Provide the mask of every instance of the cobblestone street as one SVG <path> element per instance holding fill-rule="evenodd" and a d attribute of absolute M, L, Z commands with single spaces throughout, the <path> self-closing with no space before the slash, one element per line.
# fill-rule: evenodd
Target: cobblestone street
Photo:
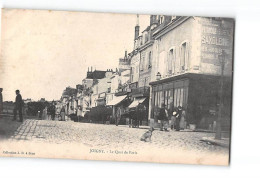
<path fill-rule="evenodd" d="M 215 135 L 213 133 L 197 132 L 186 132 L 182 131 L 178 132 L 174 131 L 165 132 L 157 130 L 153 131 L 152 142 L 144 142 L 140 141 L 140 138 L 147 129 L 130 128 L 127 126 L 121 126 L 85 123 L 77 123 L 70 121 L 62 122 L 64 121 L 36 120 L 31 120 L 27 119 L 17 129 L 14 134 L 9 137 L 8 141 L 12 141 L 12 143 L 30 142 L 31 143 L 45 144 L 57 146 L 63 146 L 59 144 L 78 146 L 102 150 L 112 149 L 117 151 L 128 150 L 140 152 L 138 151 L 156 151 L 162 154 L 171 152 L 176 154 L 180 151 L 187 153 L 192 153 L 192 155 L 215 155 L 228 157 L 228 150 L 229 149 L 214 145 L 210 145 L 201 141 L 202 137 L 211 137 Z"/>
<path fill-rule="evenodd" d="M 69 121 L 67 122 L 44 120 L 25 120 L 21 126 L 16 130 L 14 134 L 10 140 L 27 140 L 37 142 L 42 142 L 53 143 L 57 144 L 74 142 L 83 144 L 92 147 L 106 148 L 110 146 L 113 146 L 117 148 L 128 148 L 130 144 L 132 148 L 134 145 L 136 149 L 142 148 L 145 142 L 140 141 L 141 135 L 148 129 L 129 128 L 126 126 L 122 126 L 108 125 L 84 123 L 77 123 Z M 221 152 L 226 153 L 228 150 L 225 148 L 218 146 L 206 144 L 205 142 L 199 141 L 204 137 L 210 137 L 215 135 L 213 133 L 197 132 L 186 132 L 182 131 L 178 132 L 174 131 L 165 132 L 157 130 L 154 130 L 152 138 L 152 142 L 147 145 L 155 147 L 161 149 L 165 148 L 169 148 L 173 149 L 177 147 L 180 148 L 193 150 L 200 151 Z"/>

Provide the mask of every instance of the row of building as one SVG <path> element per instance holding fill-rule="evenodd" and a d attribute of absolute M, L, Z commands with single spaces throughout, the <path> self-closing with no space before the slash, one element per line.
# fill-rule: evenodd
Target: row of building
<path fill-rule="evenodd" d="M 146 125 L 150 124 L 154 126 L 158 125 L 158 110 L 164 103 L 170 114 L 174 108 L 180 106 L 185 110 L 186 126 L 190 124 L 194 124 L 199 128 L 210 128 L 217 119 L 217 114 L 220 104 L 223 110 L 221 115 L 227 127 L 230 123 L 232 95 L 233 49 L 234 23 L 233 19 L 221 18 L 216 18 L 155 15 L 150 15 L 150 24 L 143 32 L 139 32 L 140 28 L 137 15 L 137 23 L 134 29 L 134 49 L 129 53 L 125 52 L 124 58 L 120 58 L 117 70 L 108 69 L 103 71 L 88 69 L 86 77 L 82 80 L 82 84 L 76 86 L 76 88 L 67 87 L 62 94 L 61 101 L 58 105 L 60 108 L 64 105 L 67 115 L 74 113 L 79 116 L 83 116 L 94 108 L 101 106 L 112 109 L 112 118 L 123 117 L 130 109 L 142 104 L 145 115 L 142 120 L 142 124 Z"/>

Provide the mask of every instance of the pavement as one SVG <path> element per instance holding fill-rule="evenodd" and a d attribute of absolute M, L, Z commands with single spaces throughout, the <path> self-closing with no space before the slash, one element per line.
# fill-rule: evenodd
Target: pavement
<path fill-rule="evenodd" d="M 182 131 L 170 131 L 168 132 L 156 130 L 153 133 L 151 142 L 146 142 L 140 141 L 142 134 L 146 132 L 148 128 L 130 128 L 127 126 L 121 126 L 97 124 L 85 123 L 78 123 L 70 121 L 30 120 L 32 119 L 27 119 L 22 123 L 5 120 L 0 120 L 1 125 L 0 130 L 7 129 L 4 133 L 0 133 L 7 142 L 12 142 L 16 147 L 15 143 L 28 142 L 28 148 L 39 153 L 43 151 L 34 148 L 30 148 L 34 142 L 39 145 L 42 150 L 43 143 L 46 148 L 50 145 L 57 147 L 64 146 L 55 156 L 59 158 L 63 158 L 70 154 L 68 158 L 76 158 L 83 159 L 81 154 L 73 155 L 68 151 L 74 151 L 79 150 L 78 153 L 94 148 L 99 150 L 103 150 L 109 153 L 108 149 L 114 151 L 132 151 L 141 154 L 139 157 L 114 156 L 112 155 L 107 157 L 97 156 L 88 156 L 87 159 L 102 159 L 130 161 L 158 161 L 167 162 L 206 164 L 211 164 L 228 165 L 229 155 L 229 149 L 224 147 L 201 141 L 202 137 L 209 139 L 214 137 L 214 133 Z M 77 148 L 69 149 L 72 145 Z M 49 152 L 48 155 L 42 154 L 43 155 L 49 157 Z M 219 160 L 215 161 L 217 156 Z M 22 143 L 24 147 L 26 145 Z"/>

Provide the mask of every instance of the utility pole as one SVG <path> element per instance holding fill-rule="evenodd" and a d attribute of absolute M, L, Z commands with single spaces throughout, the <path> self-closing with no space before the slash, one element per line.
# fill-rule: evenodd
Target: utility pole
<path fill-rule="evenodd" d="M 221 137 L 221 125 L 222 117 L 223 101 L 223 90 L 224 76 L 225 60 L 225 52 L 226 51 L 222 50 L 222 54 L 220 56 L 219 54 L 219 58 L 221 69 L 220 83 L 219 94 L 219 98 L 220 96 L 219 104 L 218 117 L 216 125 L 216 130 L 215 139 L 219 139 L 220 141 Z"/>

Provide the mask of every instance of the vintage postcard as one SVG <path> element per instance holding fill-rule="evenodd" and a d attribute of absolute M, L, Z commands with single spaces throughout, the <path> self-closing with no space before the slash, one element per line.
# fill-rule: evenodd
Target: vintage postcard
<path fill-rule="evenodd" d="M 7 157 L 59 158 L 72 159 L 102 160 L 216 165 L 229 165 L 230 149 L 232 100 L 234 28 L 235 20 L 231 18 L 184 16 L 98 13 L 42 10 L 2 9 L 1 26 L 0 89 L 0 156 Z"/>

